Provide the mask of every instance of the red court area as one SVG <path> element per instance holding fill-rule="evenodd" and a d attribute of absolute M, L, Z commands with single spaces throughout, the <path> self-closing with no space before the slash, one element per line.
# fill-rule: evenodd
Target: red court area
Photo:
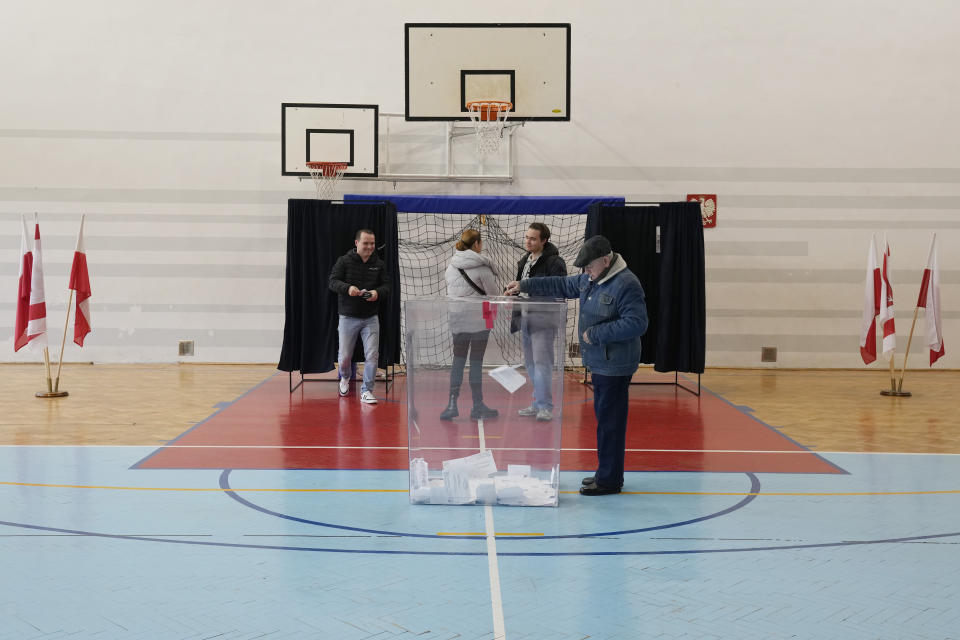
<path fill-rule="evenodd" d="M 379 405 L 361 404 L 357 382 L 346 397 L 339 397 L 336 381 L 308 381 L 290 394 L 287 374 L 275 374 L 134 466 L 143 469 L 408 469 L 408 411 L 405 378 L 399 375 L 387 391 L 378 380 Z M 805 473 L 845 473 L 840 469 L 705 389 L 699 397 L 674 386 L 632 384 L 627 439 L 626 469 L 630 471 L 686 471 Z M 463 457 L 479 450 L 481 436 L 501 463 L 522 461 L 522 455 L 554 455 L 539 453 L 508 454 L 512 447 L 554 448 L 555 425 L 517 416 L 517 411 L 530 403 L 529 391 L 523 388 L 512 395 L 492 384 L 485 384 L 485 403 L 500 410 L 500 417 L 484 421 L 482 435 L 469 417 L 469 392 L 464 384 L 459 417 L 449 423 L 438 420 L 447 399 L 444 390 L 417 394 L 416 427 L 410 442 L 419 454 L 422 448 L 440 452 L 441 457 Z M 561 422 L 561 471 L 592 471 L 595 467 L 596 424 L 593 413 L 592 390 L 576 374 L 568 373 L 564 382 L 564 404 Z"/>

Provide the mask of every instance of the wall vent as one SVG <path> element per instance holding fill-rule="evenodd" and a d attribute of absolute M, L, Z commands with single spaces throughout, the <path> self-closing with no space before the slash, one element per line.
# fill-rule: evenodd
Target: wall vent
<path fill-rule="evenodd" d="M 180 340 L 178 343 L 178 355 L 182 357 L 185 356 L 194 356 L 194 340 Z"/>
<path fill-rule="evenodd" d="M 777 347 L 761 347 L 761 362 L 777 362 Z"/>

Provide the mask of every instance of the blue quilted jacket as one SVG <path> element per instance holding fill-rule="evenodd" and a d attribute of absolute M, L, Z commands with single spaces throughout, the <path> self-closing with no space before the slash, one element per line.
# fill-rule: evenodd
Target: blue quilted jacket
<path fill-rule="evenodd" d="M 616 258 L 607 274 L 598 283 L 591 282 L 587 274 L 562 277 L 531 278 L 520 282 L 520 290 L 539 296 L 567 298 L 580 298 L 578 334 L 583 362 L 594 373 L 611 376 L 633 375 L 639 365 L 641 354 L 641 337 L 647 329 L 648 321 L 644 291 L 638 279 L 629 269 L 621 256 L 615 254 Z M 583 339 L 584 331 L 591 342 L 586 344 Z"/>

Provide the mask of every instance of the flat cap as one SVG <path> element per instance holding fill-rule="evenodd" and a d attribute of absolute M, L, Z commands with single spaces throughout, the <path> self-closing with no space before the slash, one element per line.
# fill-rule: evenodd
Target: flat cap
<path fill-rule="evenodd" d="M 601 235 L 597 235 L 586 240 L 576 257 L 574 262 L 574 266 L 581 268 L 598 258 L 608 255 L 612 252 L 612 248 L 608 239 Z"/>

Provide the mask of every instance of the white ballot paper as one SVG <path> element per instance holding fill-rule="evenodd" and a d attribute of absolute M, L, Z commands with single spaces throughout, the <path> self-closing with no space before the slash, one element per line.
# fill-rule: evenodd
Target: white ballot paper
<path fill-rule="evenodd" d="M 526 382 L 526 378 L 516 370 L 516 367 L 508 365 L 503 365 L 490 371 L 489 374 L 492 378 L 511 393 L 513 393 L 523 386 Z"/>

